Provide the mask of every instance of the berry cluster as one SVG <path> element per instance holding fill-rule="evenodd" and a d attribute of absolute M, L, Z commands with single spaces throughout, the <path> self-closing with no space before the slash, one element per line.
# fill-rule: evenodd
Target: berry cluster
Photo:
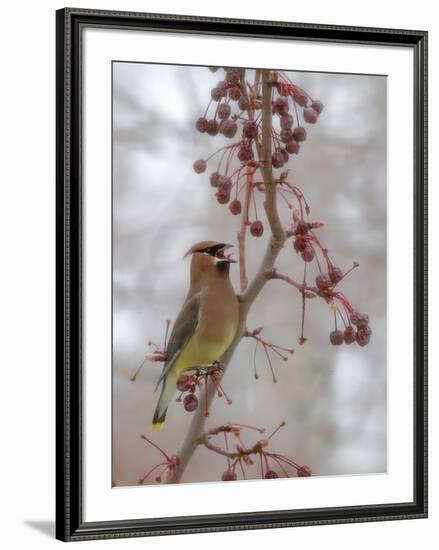
<path fill-rule="evenodd" d="M 225 153 L 229 150 L 229 157 L 226 163 L 226 175 L 233 155 L 241 162 L 249 162 L 254 160 L 258 153 L 258 146 L 260 141 L 262 98 L 260 94 L 260 73 L 256 70 L 255 81 L 251 83 L 245 79 L 246 73 L 245 69 L 235 68 L 226 68 L 225 79 L 219 82 L 211 91 L 211 99 L 203 116 L 197 119 L 195 126 L 198 131 L 213 136 L 220 134 L 229 139 L 233 139 L 241 126 L 240 139 L 231 146 L 221 148 L 210 156 L 208 160 L 218 153 L 224 153 L 218 166 L 221 166 Z M 272 110 L 273 120 L 272 139 L 273 145 L 272 162 L 273 168 L 280 168 L 287 163 L 291 154 L 298 154 L 301 142 L 305 141 L 307 136 L 306 129 L 301 125 L 299 112 L 302 108 L 303 121 L 310 124 L 315 124 L 324 107 L 321 101 L 311 99 L 305 91 L 290 81 L 285 72 L 272 72 Z M 207 164 L 206 160 L 197 160 L 194 164 L 195 173 L 201 173 L 206 170 Z M 207 117 L 212 104 L 216 104 L 212 118 Z M 234 113 L 231 108 L 236 105 Z"/>
<path fill-rule="evenodd" d="M 262 113 L 261 78 L 261 71 L 256 69 L 252 83 L 246 79 L 246 70 L 239 68 L 225 68 L 224 80 L 219 81 L 211 91 L 211 98 L 204 114 L 196 120 L 195 127 L 199 132 L 212 136 L 220 134 L 229 139 L 237 138 L 232 144 L 223 146 L 206 159 L 196 160 L 193 165 L 194 170 L 198 175 L 206 171 L 208 162 L 218 155 L 218 163 L 208 178 L 215 191 L 216 200 L 221 204 L 228 204 L 232 215 L 241 216 L 241 226 L 239 237 L 241 244 L 239 263 L 244 264 L 244 243 L 247 227 L 253 237 L 261 237 L 264 232 L 264 223 L 258 218 L 257 203 L 254 193 L 255 189 L 262 191 L 265 183 L 253 183 L 259 170 L 262 181 L 264 160 L 261 156 Z M 323 108 L 322 102 L 313 99 L 302 89 L 290 81 L 287 73 L 272 71 L 270 84 L 272 98 L 271 105 L 272 122 L 271 127 L 272 153 L 271 164 L 274 169 L 281 168 L 287 164 L 291 155 L 297 155 L 300 149 L 300 145 L 307 137 L 306 131 L 301 122 L 301 116 L 306 123 L 315 124 Z M 245 267 L 241 268 L 241 291 L 246 283 Z"/>
<path fill-rule="evenodd" d="M 291 477 L 291 469 L 297 477 L 310 477 L 312 472 L 308 466 L 298 464 L 295 460 L 276 452 L 272 452 L 267 449 L 271 439 L 286 423 L 282 422 L 271 434 L 268 438 L 260 439 L 250 446 L 246 446 L 242 439 L 242 431 L 253 431 L 263 434 L 266 430 L 246 424 L 234 423 L 228 423 L 212 429 L 200 436 L 198 440 L 205 448 L 226 458 L 227 465 L 221 476 L 221 481 L 236 481 L 240 472 L 242 479 L 247 479 L 246 470 L 255 464 L 260 467 L 260 479 L 274 479 L 282 477 Z M 143 484 L 152 473 L 161 468 L 154 480 L 158 483 L 167 480 L 173 476 L 180 461 L 177 455 L 171 456 L 144 435 L 139 436 L 162 454 L 163 459 L 146 473 L 143 477 L 139 479 L 139 484 Z M 223 436 L 224 447 L 219 446 L 214 440 L 215 436 Z M 229 439 L 230 435 L 235 439 L 232 443 Z"/>
<path fill-rule="evenodd" d="M 344 331 L 339 330 L 336 325 L 334 330 L 330 334 L 330 340 L 331 344 L 337 346 L 343 344 L 351 344 L 356 342 L 363 347 L 370 343 L 371 331 L 369 324 L 369 319 L 368 315 L 360 313 L 356 311 L 352 311 L 350 314 L 350 323 L 345 325 Z M 351 325 L 355 325 L 356 329 Z"/>
<path fill-rule="evenodd" d="M 253 430 L 262 434 L 266 430 L 243 424 L 229 423 L 213 429 L 204 434 L 199 440 L 209 450 L 226 457 L 227 465 L 221 476 L 222 481 L 236 481 L 240 472 L 242 479 L 246 479 L 246 470 L 255 464 L 255 458 L 260 470 L 260 479 L 275 479 L 281 477 L 291 477 L 287 469 L 292 467 L 298 477 L 311 477 L 311 469 L 307 466 L 298 464 L 295 460 L 276 452 L 272 452 L 267 449 L 271 439 L 279 429 L 286 425 L 283 421 L 268 438 L 259 439 L 251 447 L 244 444 L 241 437 L 243 430 Z M 222 433 L 225 447 L 221 447 L 211 440 Z M 229 440 L 230 434 L 234 437 L 234 445 Z"/>
<path fill-rule="evenodd" d="M 363 314 L 357 311 L 353 311 L 350 317 L 351 323 L 356 326 L 357 330 L 356 333 L 352 326 L 346 328 L 345 330 L 344 339 L 346 343 L 350 343 L 346 338 L 346 332 L 349 328 L 350 337 L 347 339 L 351 340 L 354 336 L 357 343 L 361 346 L 367 345 L 370 341 L 371 334 L 371 330 L 369 324 L 369 317 L 367 314 Z"/>
<path fill-rule="evenodd" d="M 196 394 L 197 390 L 201 390 L 203 386 L 205 387 L 204 398 L 205 396 L 204 411 L 204 416 L 209 416 L 208 405 L 207 401 L 208 395 L 208 384 L 210 379 L 216 389 L 218 397 L 224 396 L 228 404 L 232 403 L 222 387 L 220 381 L 222 370 L 219 364 L 213 364 L 212 366 L 202 367 L 193 367 L 193 373 L 189 374 L 183 374 L 178 377 L 176 384 L 177 389 L 180 393 L 177 398 L 177 402 L 183 402 L 184 409 L 188 412 L 193 412 L 199 407 L 199 400 Z"/>
<path fill-rule="evenodd" d="M 287 182 L 285 173 L 284 180 L 281 180 L 281 185 L 290 185 L 298 201 L 298 208 L 294 208 L 291 204 L 293 222 L 287 234 L 293 237 L 293 248 L 301 257 L 304 263 L 303 283 L 293 283 L 302 293 L 302 329 L 299 341 L 302 345 L 307 340 L 304 336 L 305 298 L 317 295 L 323 298 L 331 307 L 334 313 L 335 328 L 330 334 L 329 338 L 332 345 L 350 344 L 356 341 L 361 346 L 367 345 L 370 341 L 371 333 L 368 316 L 355 311 L 344 294 L 337 289 L 338 285 L 351 271 L 359 266 L 358 262 L 354 262 L 351 268 L 344 273 L 341 268 L 334 265 L 330 258 L 328 249 L 322 245 L 314 230 L 323 226 L 323 222 L 305 220 L 305 214 L 309 215 L 309 208 L 303 195 L 299 190 Z M 315 287 L 307 284 L 307 265 L 314 262 L 317 266 L 318 273 L 315 279 Z M 337 316 L 341 319 L 344 326 L 344 331 L 337 329 Z M 277 274 L 274 278 L 280 278 Z"/>

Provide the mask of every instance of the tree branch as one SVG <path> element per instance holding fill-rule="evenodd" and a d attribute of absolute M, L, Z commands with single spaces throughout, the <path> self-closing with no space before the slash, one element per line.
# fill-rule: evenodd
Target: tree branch
<path fill-rule="evenodd" d="M 240 281 L 240 291 L 242 292 L 248 287 L 248 280 L 246 268 L 245 241 L 246 241 L 247 227 L 249 223 L 249 212 L 250 202 L 253 191 L 253 179 L 249 168 L 247 169 L 246 178 L 247 178 L 245 195 L 244 199 L 243 210 L 240 229 L 237 235 L 239 255 Z"/>
<path fill-rule="evenodd" d="M 282 226 L 277 209 L 277 201 L 276 184 L 272 170 L 272 149 L 271 145 L 272 115 L 272 87 L 270 81 L 270 72 L 267 68 L 261 71 L 263 93 L 261 143 L 257 148 L 262 166 L 265 195 L 264 206 L 271 232 L 271 237 L 266 249 L 262 262 L 255 276 L 246 291 L 240 296 L 239 317 L 238 329 L 233 342 L 221 359 L 221 364 L 225 372 L 236 349 L 245 333 L 247 316 L 251 306 L 268 280 L 266 273 L 273 270 L 276 259 L 284 244 L 286 237 L 285 232 Z M 199 444 L 203 433 L 206 419 L 200 407 L 195 412 L 187 434 L 181 446 L 177 452 L 179 462 L 175 469 L 174 475 L 168 479 L 168 483 L 179 483 L 186 467 Z M 215 388 L 211 385 L 207 390 L 207 396 L 201 396 L 209 408 L 216 394 Z"/>
<path fill-rule="evenodd" d="M 267 281 L 265 273 L 273 268 L 278 255 L 284 244 L 286 236 L 280 220 L 277 208 L 277 191 L 276 187 L 277 183 L 273 177 L 272 166 L 272 148 L 271 144 L 272 114 L 272 109 L 271 105 L 272 97 L 272 87 L 270 83 L 270 71 L 266 69 L 262 71 L 263 92 L 262 137 L 261 147 L 259 148 L 261 159 L 265 193 L 264 207 L 271 230 L 271 237 L 266 249 L 260 268 L 246 291 L 242 296 L 242 301 L 247 312 Z"/>
<path fill-rule="evenodd" d="M 313 298 L 317 296 L 321 297 L 327 301 L 331 298 L 330 293 L 327 291 L 319 289 L 318 287 L 312 286 L 297 282 L 288 276 L 280 273 L 275 269 L 266 272 L 266 276 L 267 280 L 280 280 L 294 287 L 301 292 L 304 292 L 306 298 Z"/>

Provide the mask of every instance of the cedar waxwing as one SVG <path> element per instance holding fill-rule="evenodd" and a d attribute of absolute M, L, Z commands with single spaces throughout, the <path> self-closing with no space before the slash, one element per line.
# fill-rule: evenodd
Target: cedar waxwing
<path fill-rule="evenodd" d="M 231 246 L 213 241 L 204 241 L 193 246 L 186 255 L 192 255 L 191 265 L 190 288 L 182 308 L 174 324 L 166 350 L 167 359 L 156 387 L 162 382 L 162 388 L 152 422 L 152 430 L 160 430 L 163 426 L 168 406 L 176 391 L 176 384 L 178 377 L 190 368 L 199 365 L 208 365 L 220 359 L 234 339 L 238 324 L 238 300 L 229 278 L 230 263 L 235 261 L 224 256 L 224 251 Z"/>

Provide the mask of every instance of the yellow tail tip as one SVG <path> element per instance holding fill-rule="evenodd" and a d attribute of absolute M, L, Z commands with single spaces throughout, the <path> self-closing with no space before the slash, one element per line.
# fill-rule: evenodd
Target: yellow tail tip
<path fill-rule="evenodd" d="M 161 430 L 164 424 L 164 421 L 159 421 L 161 422 L 152 423 L 152 430 L 155 431 Z"/>

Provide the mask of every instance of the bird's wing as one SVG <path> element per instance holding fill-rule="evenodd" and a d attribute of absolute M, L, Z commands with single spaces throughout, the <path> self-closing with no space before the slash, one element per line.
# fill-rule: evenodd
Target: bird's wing
<path fill-rule="evenodd" d="M 199 294 L 195 294 L 188 300 L 184 304 L 174 324 L 169 340 L 166 351 L 167 359 L 165 363 L 161 374 L 154 391 L 156 391 L 161 382 L 171 369 L 183 349 L 194 333 L 198 325 L 199 320 L 200 300 Z"/>

